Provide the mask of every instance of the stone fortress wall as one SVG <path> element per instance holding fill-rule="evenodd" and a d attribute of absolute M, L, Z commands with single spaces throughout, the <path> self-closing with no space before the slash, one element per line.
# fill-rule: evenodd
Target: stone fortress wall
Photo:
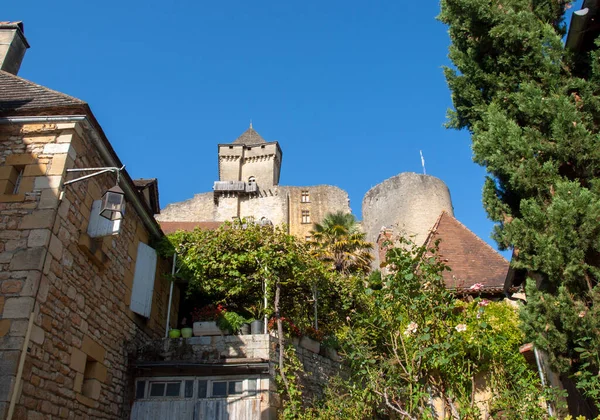
<path fill-rule="evenodd" d="M 212 192 L 198 194 L 188 200 L 167 205 L 156 218 L 161 222 L 178 221 L 230 221 L 235 218 L 245 218 L 252 217 L 257 221 L 264 217 L 268 219 L 275 225 L 282 224 L 287 224 L 290 233 L 304 239 L 310 235 L 314 222 L 320 222 L 327 213 L 341 211 L 350 213 L 348 194 L 338 187 L 327 185 L 301 187 L 285 186 L 272 187 L 268 190 L 261 190 L 255 195 L 242 196 L 222 194 L 215 196 Z M 303 211 L 308 211 L 308 218 L 303 217 Z"/>

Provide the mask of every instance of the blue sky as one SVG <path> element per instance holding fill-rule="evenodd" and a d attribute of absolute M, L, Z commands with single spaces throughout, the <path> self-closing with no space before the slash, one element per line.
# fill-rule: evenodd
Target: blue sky
<path fill-rule="evenodd" d="M 446 111 L 451 105 L 450 93 L 443 77 L 442 66 L 448 65 L 447 50 L 449 43 L 446 27 L 434 19 L 439 12 L 438 1 L 307 1 L 298 2 L 264 1 L 145 1 L 25 1 L 4 3 L 1 20 L 23 20 L 30 48 L 25 57 L 19 76 L 87 101 L 132 177 L 159 178 L 161 206 L 192 197 L 196 193 L 209 191 L 217 177 L 217 144 L 231 142 L 250 124 L 268 141 L 278 140 L 283 150 L 282 185 L 334 184 L 349 192 L 353 213 L 360 218 L 362 197 L 371 187 L 392 176 L 405 171 L 422 172 L 419 151 L 423 150 L 428 174 L 441 178 L 450 188 L 456 217 L 474 232 L 495 247 L 489 236 L 492 228 L 480 201 L 485 170 L 472 162 L 469 134 L 443 128 Z"/>

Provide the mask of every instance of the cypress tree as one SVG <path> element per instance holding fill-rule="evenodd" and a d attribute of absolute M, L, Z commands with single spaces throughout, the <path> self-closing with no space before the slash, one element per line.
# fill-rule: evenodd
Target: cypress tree
<path fill-rule="evenodd" d="M 471 135 L 474 160 L 488 170 L 483 192 L 483 204 L 490 218 L 496 222 L 493 234 L 501 249 L 513 249 L 512 267 L 526 270 L 529 275 L 526 288 L 528 302 L 521 314 L 526 335 L 539 348 L 546 350 L 555 369 L 573 378 L 578 388 L 600 408 L 600 309 L 600 126 L 600 62 L 598 52 L 593 51 L 583 58 L 566 51 L 562 39 L 565 33 L 564 14 L 571 2 L 562 0 L 442 0 L 439 19 L 448 25 L 451 42 L 449 56 L 455 66 L 444 70 L 452 95 L 454 109 L 449 112 L 448 128 L 467 129 Z"/>

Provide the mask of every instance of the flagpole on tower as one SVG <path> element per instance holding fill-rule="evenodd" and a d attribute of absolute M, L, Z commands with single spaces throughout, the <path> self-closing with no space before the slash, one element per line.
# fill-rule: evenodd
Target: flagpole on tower
<path fill-rule="evenodd" d="M 422 163 L 423 174 L 426 174 L 425 163 L 424 157 L 422 152 L 420 149 L 419 153 L 420 151 L 421 165 Z"/>

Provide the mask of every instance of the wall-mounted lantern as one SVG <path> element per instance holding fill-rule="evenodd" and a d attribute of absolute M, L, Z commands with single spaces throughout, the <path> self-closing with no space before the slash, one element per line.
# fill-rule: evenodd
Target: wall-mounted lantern
<path fill-rule="evenodd" d="M 71 180 L 64 183 L 65 186 L 73 183 L 99 175 L 103 173 L 112 172 L 117 172 L 117 178 L 116 185 L 105 192 L 102 196 L 100 210 L 100 216 L 111 221 L 119 220 L 123 218 L 125 213 L 125 195 L 123 191 L 119 186 L 120 172 L 126 167 L 124 166 L 120 168 L 116 167 L 88 168 L 74 169 L 67 169 L 67 172 L 84 172 L 95 171 L 94 173 Z"/>
<path fill-rule="evenodd" d="M 101 206 L 100 215 L 101 216 L 109 220 L 114 220 L 123 219 L 125 212 L 125 195 L 122 189 L 118 185 L 118 181 L 116 185 L 105 192 L 102 198 L 102 202 Z"/>

